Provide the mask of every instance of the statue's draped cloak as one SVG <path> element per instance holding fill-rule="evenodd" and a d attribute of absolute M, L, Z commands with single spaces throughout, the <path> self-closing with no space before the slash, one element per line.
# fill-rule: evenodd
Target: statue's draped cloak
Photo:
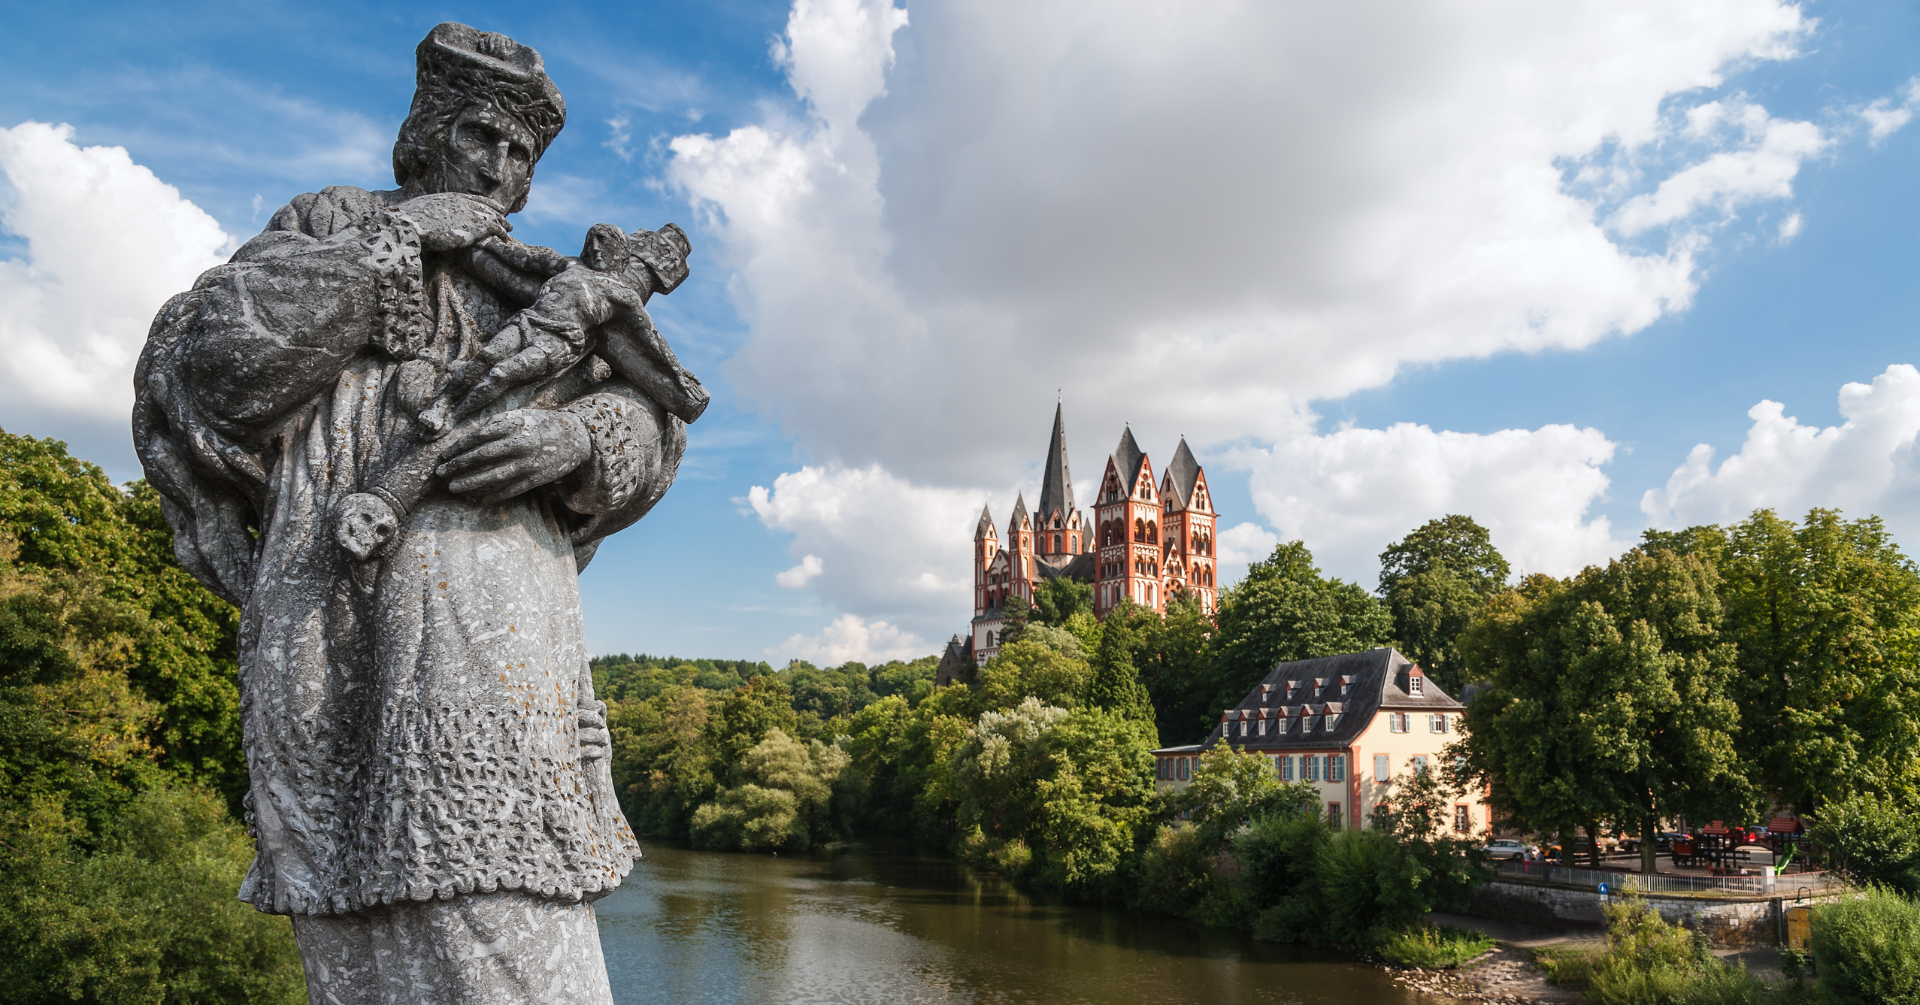
<path fill-rule="evenodd" d="M 240 689 L 256 858 L 240 897 L 271 913 L 338 914 L 402 900 L 511 889 L 569 902 L 610 892 L 628 871 L 638 847 L 614 800 L 606 757 L 582 761 L 578 720 L 596 717 L 579 614 L 577 571 L 601 538 L 637 520 L 667 488 L 684 445 L 684 427 L 628 385 L 578 376 L 570 391 L 526 391 L 501 406 L 553 407 L 581 418 L 592 440 L 592 458 L 565 480 L 493 506 L 435 491 L 412 510 L 387 558 L 357 566 L 334 541 L 332 514 L 339 499 L 364 488 L 385 457 L 416 442 L 412 417 L 399 390 L 401 365 L 441 374 L 504 324 L 518 306 L 439 256 L 423 254 L 394 194 L 335 187 L 294 199 L 262 233 L 158 316 L 136 373 L 135 442 L 174 529 L 182 564 L 241 608 Z"/>

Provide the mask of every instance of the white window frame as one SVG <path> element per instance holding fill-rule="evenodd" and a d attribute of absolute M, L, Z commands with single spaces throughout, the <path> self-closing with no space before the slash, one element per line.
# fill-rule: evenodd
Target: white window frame
<path fill-rule="evenodd" d="M 1391 764 L 1390 755 L 1377 753 L 1374 757 L 1374 773 L 1376 783 L 1387 783 L 1391 777 Z"/>

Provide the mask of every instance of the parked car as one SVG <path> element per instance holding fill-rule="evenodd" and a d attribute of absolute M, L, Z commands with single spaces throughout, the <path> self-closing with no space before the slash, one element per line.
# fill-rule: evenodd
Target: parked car
<path fill-rule="evenodd" d="M 1493 839 L 1478 850 L 1489 858 L 1495 860 L 1522 861 L 1530 855 L 1538 852 L 1538 848 L 1516 839 Z"/>
<path fill-rule="evenodd" d="M 1691 842 L 1691 835 L 1685 832 L 1675 831 L 1667 832 L 1661 832 L 1656 835 L 1657 848 L 1661 851 L 1671 851 L 1674 841 Z"/>

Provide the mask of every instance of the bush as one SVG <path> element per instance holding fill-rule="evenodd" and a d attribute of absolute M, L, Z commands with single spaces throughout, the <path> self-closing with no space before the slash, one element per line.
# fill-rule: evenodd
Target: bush
<path fill-rule="evenodd" d="M 1862 792 L 1826 804 L 1812 823 L 1811 836 L 1829 862 L 1853 882 L 1892 886 L 1909 894 L 1920 893 L 1920 815 L 1909 813 L 1882 797 Z"/>
<path fill-rule="evenodd" d="M 1432 969 L 1457 967 L 1493 949 L 1496 941 L 1482 933 L 1441 925 L 1422 925 L 1387 935 L 1375 944 L 1374 951 L 1390 962 L 1403 966 Z"/>
<path fill-rule="evenodd" d="M 220 796 L 200 788 L 156 788 L 136 796 L 102 836 L 98 851 L 89 855 L 77 840 L 83 833 L 56 803 L 44 801 L 5 820 L 0 859 L 0 969 L 0 996 L 10 1002 L 180 1003 L 305 1002 L 304 977 L 288 920 L 259 913 L 234 896 L 253 856 L 251 842 L 241 827 L 230 819 Z"/>
<path fill-rule="evenodd" d="M 1583 988 L 1594 1005 L 1756 1005 L 1783 992 L 1751 978 L 1742 967 L 1730 967 L 1713 957 L 1705 937 L 1665 921 L 1637 895 L 1628 894 L 1607 907 L 1607 951 L 1598 954 L 1568 953 L 1539 955 L 1554 984 Z"/>
<path fill-rule="evenodd" d="M 1820 985 L 1837 1003 L 1899 1003 L 1905 1005 L 1920 1003 L 1920 905 L 1884 888 L 1873 888 L 1861 896 L 1815 908 L 1810 943 Z"/>
<path fill-rule="evenodd" d="M 845 738 L 831 746 L 815 740 L 805 745 L 774 727 L 740 759 L 738 770 L 747 781 L 737 787 L 721 790 L 716 800 L 698 807 L 691 818 L 691 836 L 697 845 L 718 850 L 802 850 L 837 833 L 841 822 L 834 819 L 835 792 L 845 788 L 851 776 Z"/>

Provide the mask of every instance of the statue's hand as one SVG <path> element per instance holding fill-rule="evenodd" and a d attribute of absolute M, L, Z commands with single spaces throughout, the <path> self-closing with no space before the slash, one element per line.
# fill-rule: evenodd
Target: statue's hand
<path fill-rule="evenodd" d="M 487 197 L 462 193 L 435 193 L 408 199 L 397 210 L 415 225 L 424 251 L 452 251 L 474 246 L 490 238 L 504 237 L 511 229 L 502 206 Z"/>
<path fill-rule="evenodd" d="M 604 759 L 610 754 L 611 736 L 606 722 L 605 703 L 596 700 L 580 704 L 576 720 L 580 757 L 583 762 Z"/>
<path fill-rule="evenodd" d="M 435 472 L 449 479 L 449 489 L 485 504 L 500 502 L 563 477 L 578 468 L 591 454 L 591 441 L 579 420 L 567 413 L 538 409 L 520 409 L 501 413 L 454 445 Z"/>

